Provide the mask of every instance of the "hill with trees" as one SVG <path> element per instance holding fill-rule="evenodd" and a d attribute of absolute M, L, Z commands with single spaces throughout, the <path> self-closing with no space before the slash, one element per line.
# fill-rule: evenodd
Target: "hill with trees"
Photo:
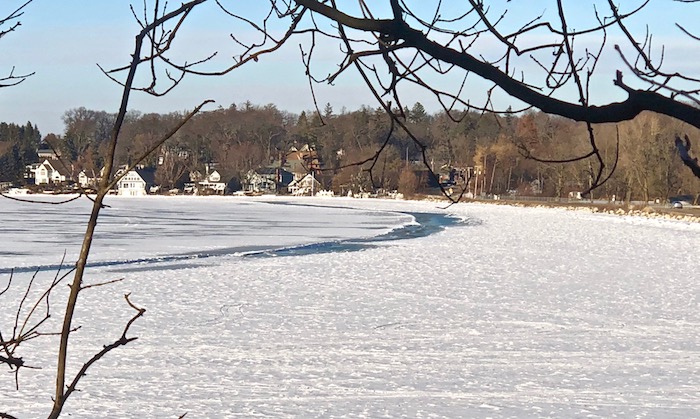
<path fill-rule="evenodd" d="M 187 174 L 214 162 L 218 170 L 240 184 L 248 171 L 279 163 L 292 147 L 308 144 L 315 148 L 322 163 L 324 186 L 339 193 L 349 191 L 399 190 L 410 193 L 429 189 L 428 175 L 418 178 L 423 170 L 422 150 L 401 131 L 390 131 L 391 121 L 382 108 L 363 107 L 357 110 L 336 112 L 328 103 L 322 113 L 310 111 L 298 115 L 281 110 L 272 104 L 260 106 L 249 102 L 200 113 L 143 163 L 156 169 L 156 181 L 166 190 L 180 186 Z M 464 111 L 450 115 L 428 113 L 420 102 L 403 110 L 406 125 L 425 146 L 429 167 L 447 182 L 451 171 L 473 176 L 468 191 L 486 195 L 534 195 L 550 197 L 565 197 L 587 189 L 594 179 L 593 169 L 585 159 L 564 164 L 556 162 L 585 152 L 586 125 L 565 118 L 534 111 L 501 115 Z M 669 196 L 699 194 L 700 181 L 677 162 L 676 149 L 667 139 L 680 131 L 688 132 L 695 129 L 669 117 L 647 112 L 630 121 L 593 125 L 606 166 L 616 168 L 612 178 L 594 193 L 598 196 L 621 200 L 666 200 Z M 60 135 L 49 134 L 44 140 L 57 150 L 74 171 L 98 173 L 104 164 L 111 125 L 116 115 L 77 107 L 64 114 L 65 131 Z M 118 163 L 127 164 L 151 146 L 182 114 L 144 114 L 131 110 L 126 116 L 116 155 Z M 2 180 L 22 181 L 25 165 L 34 162 L 41 137 L 36 126 L 28 123 L 24 126 L 2 123 L 0 127 L 0 150 L 2 162 Z M 537 160 L 533 155 L 546 156 L 549 160 Z M 373 159 L 380 150 L 381 157 Z"/>

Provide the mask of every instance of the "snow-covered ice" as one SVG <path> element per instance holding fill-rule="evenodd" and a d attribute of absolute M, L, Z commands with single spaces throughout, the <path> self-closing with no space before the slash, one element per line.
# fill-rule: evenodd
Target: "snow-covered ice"
<path fill-rule="evenodd" d="M 88 270 L 88 283 L 124 277 L 124 282 L 84 291 L 75 323 L 82 325 L 71 341 L 69 367 L 74 373 L 90 355 L 117 338 L 132 313 L 123 300 L 123 293 L 148 310 L 129 332 L 140 339 L 111 353 L 93 368 L 65 407 L 70 417 L 195 417 L 220 418 L 247 417 L 700 417 L 700 285 L 698 281 L 700 224 L 550 209 L 464 204 L 442 209 L 435 203 L 371 200 L 290 198 L 114 198 L 99 226 L 94 261 L 102 263 Z M 85 201 L 65 207 L 33 207 L 0 200 L 0 269 L 55 265 L 63 254 L 76 255 L 88 205 Z M 0 374 L 0 411 L 29 418 L 46 416 L 51 404 L 55 340 L 46 338 L 28 342 L 22 355 L 28 363 L 44 369 L 21 371 L 18 391 L 14 390 L 14 374 Z M 417 222 L 412 214 L 428 212 L 459 217 L 463 222 L 430 235 L 402 240 L 366 240 Z M 364 238 L 360 247 L 339 246 L 337 252 L 262 253 L 258 251 Z M 2 296 L 0 318 L 3 333 L 14 318 L 14 299 Z M 63 287 L 53 300 L 55 330 L 66 292 Z M 16 286 L 32 274 L 21 271 L 16 277 Z M 40 273 L 37 280 L 50 281 L 49 271 Z"/>

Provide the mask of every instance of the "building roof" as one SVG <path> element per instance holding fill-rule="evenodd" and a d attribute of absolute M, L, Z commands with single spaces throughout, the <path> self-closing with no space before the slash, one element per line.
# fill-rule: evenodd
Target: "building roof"
<path fill-rule="evenodd" d="M 292 147 L 286 156 L 286 164 L 291 172 L 299 174 L 304 173 L 308 173 L 313 170 L 318 170 L 321 168 L 321 164 L 317 150 L 311 147 L 307 143 L 299 149 Z"/>
<path fill-rule="evenodd" d="M 57 160 L 51 160 L 47 159 L 41 164 L 47 164 L 47 163 L 51 166 L 52 170 L 57 171 L 60 175 L 68 177 L 70 176 L 70 172 L 64 165 L 61 161 Z"/>
<path fill-rule="evenodd" d="M 45 145 L 37 150 L 37 154 L 40 158 L 44 157 L 45 158 L 50 158 L 54 159 L 61 156 L 61 154 L 60 153 L 44 144 Z"/>
<path fill-rule="evenodd" d="M 315 185 L 321 185 L 321 183 L 310 173 L 300 179 L 292 181 L 289 185 L 290 186 L 295 187 L 293 186 L 304 185 L 311 185 L 312 183 Z"/>
<path fill-rule="evenodd" d="M 146 182 L 147 187 L 149 187 L 155 185 L 155 169 L 153 168 L 137 168 L 133 170 Z"/>
<path fill-rule="evenodd" d="M 256 169 L 255 168 L 255 173 L 259 174 L 260 175 L 276 175 L 277 173 L 278 168 L 272 167 L 261 167 Z"/>

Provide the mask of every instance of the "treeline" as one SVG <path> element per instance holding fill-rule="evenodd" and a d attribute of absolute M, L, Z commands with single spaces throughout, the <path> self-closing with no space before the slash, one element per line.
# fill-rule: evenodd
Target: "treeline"
<path fill-rule="evenodd" d="M 23 126 L 12 123 L 8 124 L 3 122 L 0 125 L 0 181 L 4 180 L 11 181 L 20 181 L 24 178 L 25 165 L 33 163 L 37 160 L 37 152 L 41 139 L 41 135 L 36 125 L 29 122 Z"/>
<path fill-rule="evenodd" d="M 383 110 L 364 107 L 354 111 L 335 111 L 329 104 L 320 112 L 303 112 L 299 115 L 283 111 L 272 105 L 259 106 L 248 102 L 200 114 L 189 123 L 157 153 L 150 156 L 146 164 L 157 168 L 157 179 L 164 188 L 173 187 L 189 171 L 202 170 L 207 163 L 216 162 L 218 170 L 230 178 L 242 179 L 249 170 L 278 162 L 292 146 L 312 145 L 316 148 L 326 173 L 326 187 L 337 189 L 402 189 L 401 173 L 408 166 L 418 171 L 423 160 L 420 148 L 401 130 L 390 131 L 390 120 Z M 479 175 L 477 193 L 555 196 L 566 197 L 571 192 L 586 190 L 597 170 L 596 161 L 591 159 L 565 164 L 540 162 L 524 157 L 527 152 L 542 159 L 567 159 L 590 152 L 589 132 L 584 124 L 537 112 L 502 116 L 472 112 L 453 114 L 451 118 L 444 114 L 429 114 L 420 103 L 404 110 L 406 124 L 420 141 L 427 146 L 427 162 L 436 173 L 448 173 L 451 168 L 475 170 Z M 674 135 L 687 132 L 693 140 L 700 138 L 696 130 L 664 116 L 645 112 L 634 120 L 625 123 L 594 126 L 594 134 L 608 170 L 616 165 L 615 175 L 595 195 L 621 199 L 648 200 L 684 194 L 698 194 L 700 183 L 681 163 L 674 148 Z M 50 135 L 46 138 L 75 168 L 98 172 L 102 166 L 114 114 L 79 108 L 68 111 L 64 116 L 65 130 L 61 136 Z M 127 116 L 117 152 L 117 162 L 129 163 L 178 122 L 182 114 L 144 114 L 131 111 Z M 2 158 L 12 153 L 10 160 L 25 164 L 29 148 L 38 146 L 36 137 L 32 140 L 14 141 L 18 148 L 10 153 L 5 145 Z M 386 146 L 372 169 L 373 186 L 367 171 L 369 164 L 334 169 L 372 157 L 386 141 Z M 32 127 L 32 135 L 38 135 L 37 127 Z M 23 128 L 26 137 L 30 124 Z"/>

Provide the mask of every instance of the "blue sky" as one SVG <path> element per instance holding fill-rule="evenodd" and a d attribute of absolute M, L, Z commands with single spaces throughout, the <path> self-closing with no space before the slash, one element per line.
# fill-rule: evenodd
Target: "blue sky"
<path fill-rule="evenodd" d="M 120 87 L 101 74 L 96 64 L 109 68 L 126 64 L 133 46 L 133 40 L 138 28 L 131 15 L 128 0 L 35 0 L 27 8 L 21 19 L 22 27 L 0 41 L 0 73 L 7 74 L 14 64 L 17 72 L 37 72 L 20 86 L 0 90 L 1 121 L 25 124 L 29 120 L 37 124 L 42 134 L 63 132 L 62 114 L 67 110 L 79 106 L 116 113 L 121 92 Z M 210 108 L 248 101 L 259 104 L 274 103 L 280 108 L 294 112 L 313 108 L 313 102 L 300 60 L 299 43 L 305 40 L 300 38 L 291 42 L 277 53 L 220 78 L 188 77 L 183 84 L 165 98 L 154 98 L 141 94 L 133 95 L 130 108 L 146 112 L 170 112 L 190 109 L 205 99 L 213 99 L 218 103 Z M 700 7 L 679 4 L 668 0 L 652 0 L 646 12 L 632 27 L 638 33 L 643 34 L 647 23 L 655 37 L 655 44 L 667 44 L 666 62 L 674 65 L 673 69 L 700 73 L 694 57 L 700 51 L 694 43 L 682 38 L 673 24 L 678 20 L 692 30 L 699 16 Z M 203 57 L 214 51 L 220 51 L 221 65 L 234 53 L 228 35 L 231 31 L 231 21 L 217 12 L 213 3 L 196 11 L 179 39 L 183 54 L 193 59 Z M 363 104 L 375 107 L 376 103 L 355 75 L 349 74 L 340 78 L 333 87 L 322 87 L 317 90 L 317 98 L 321 105 L 329 101 L 337 112 L 343 107 L 352 110 Z M 616 55 L 607 51 L 599 69 L 601 76 L 592 86 L 594 101 L 622 100 L 625 96 L 610 84 L 615 69 L 624 67 Z M 523 14 L 556 13 L 556 3 L 551 1 L 502 0 L 490 2 L 494 8 L 510 6 L 513 21 L 522 21 Z M 577 29 L 592 23 L 592 3 L 570 0 L 565 3 L 571 26 Z M 333 69 L 340 55 L 334 45 L 320 46 L 318 66 L 323 74 Z M 404 104 L 420 101 L 431 111 L 437 110 L 437 103 L 424 92 L 408 88 Z M 253 8 L 257 2 L 223 1 L 236 7 Z M 23 1 L 11 0 L 1 6 L 0 12 L 7 13 L 12 6 L 19 5 Z M 486 85 L 478 83 L 471 85 L 476 99 L 482 93 Z M 454 85 L 459 79 L 446 77 L 439 81 L 444 85 Z M 428 11 L 436 1 L 432 0 L 418 3 Z M 506 107 L 509 99 L 499 98 L 499 105 Z M 597 5 L 604 11 L 607 2 L 596 1 Z M 624 7 L 633 7 L 637 2 L 625 2 Z M 445 5 L 458 4 L 447 0 Z M 142 8 L 140 0 L 134 4 Z"/>

